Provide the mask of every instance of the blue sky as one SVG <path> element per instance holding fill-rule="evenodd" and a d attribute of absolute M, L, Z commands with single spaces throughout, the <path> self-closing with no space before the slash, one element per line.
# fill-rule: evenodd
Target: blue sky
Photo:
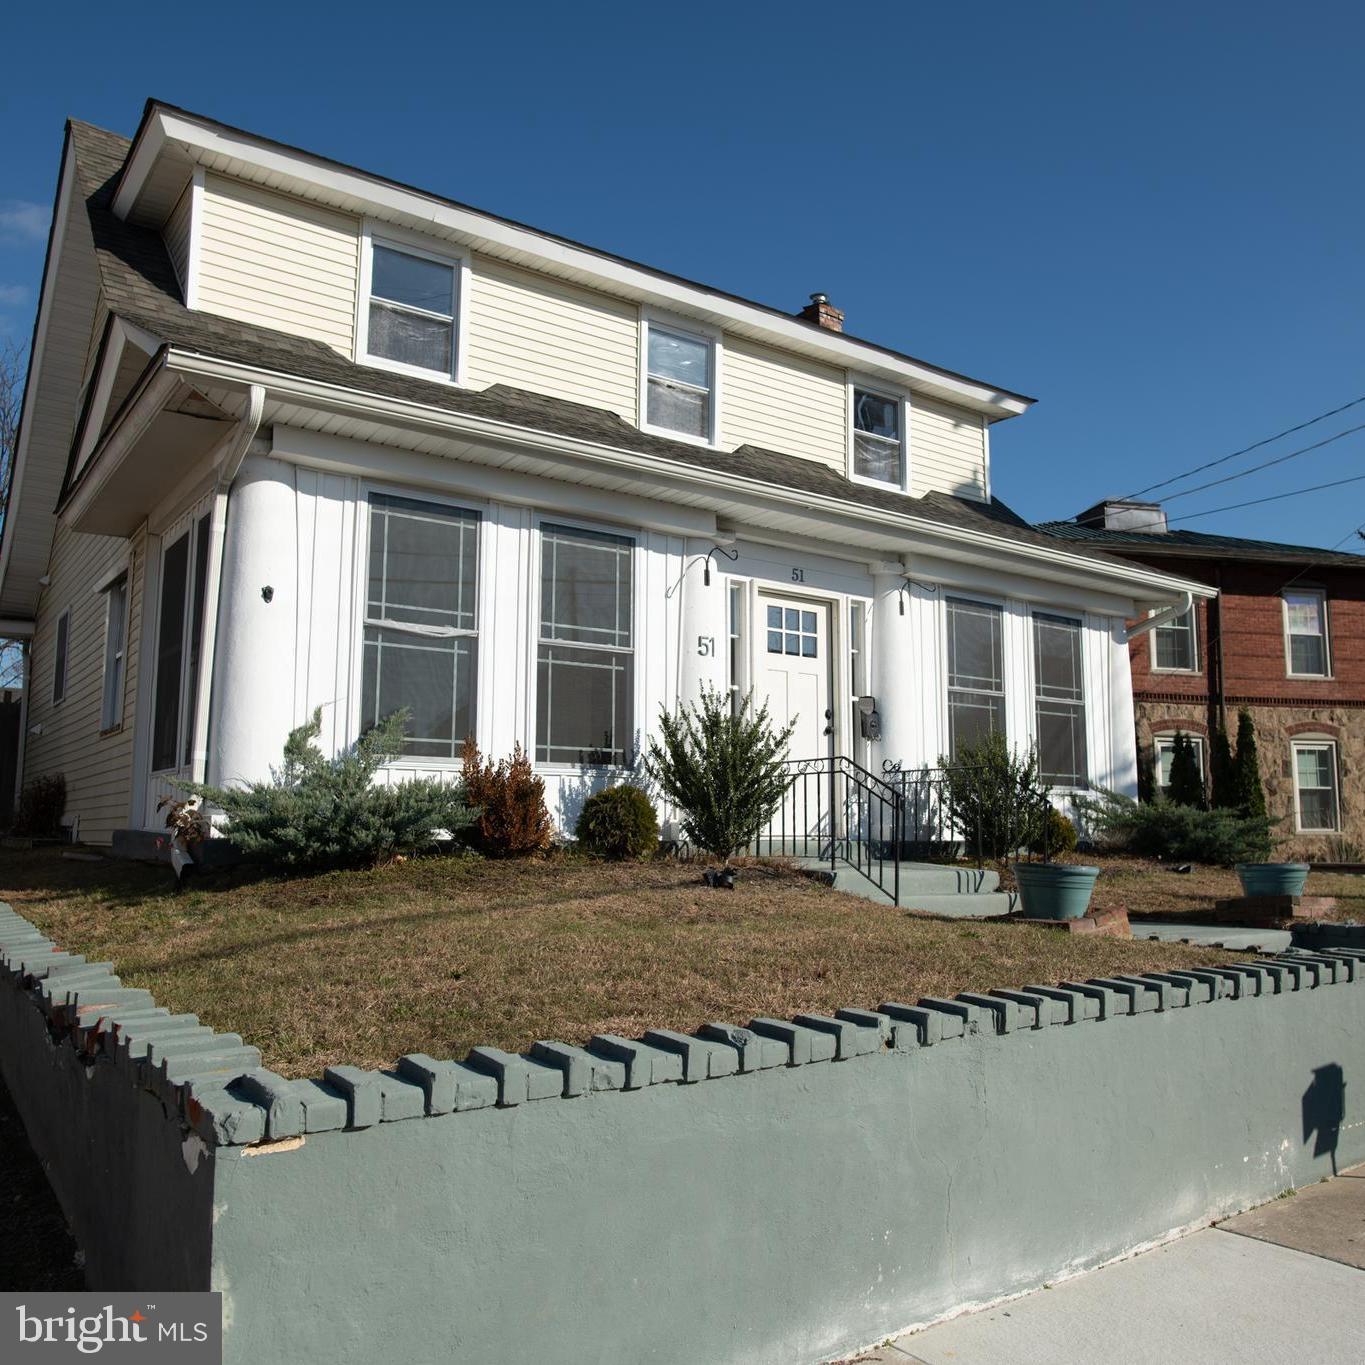
<path fill-rule="evenodd" d="M 451 6 L 326 9 L 322 24 L 285 5 L 179 9 L 172 24 L 116 7 L 23 6 L 4 21 L 9 59 L 0 92 L 5 178 L 0 191 L 0 332 L 28 336 L 64 119 L 70 114 L 131 134 L 148 94 L 784 308 L 798 309 L 812 290 L 828 291 L 856 334 L 1040 398 L 1032 412 L 994 429 L 995 491 L 1032 520 L 1072 514 L 1104 495 L 1130 493 L 1365 394 L 1365 180 L 1360 173 L 1362 111 L 1358 71 L 1365 12 L 1354 4 L 744 5 Z M 1365 520 L 1365 482 L 1180 523 L 1191 528 L 1332 545 Z M 1275 468 L 1169 504 L 1171 517 L 1365 473 L 1365 431 Z M 1214 478 L 1365 421 L 1365 405 L 1209 474 Z"/>

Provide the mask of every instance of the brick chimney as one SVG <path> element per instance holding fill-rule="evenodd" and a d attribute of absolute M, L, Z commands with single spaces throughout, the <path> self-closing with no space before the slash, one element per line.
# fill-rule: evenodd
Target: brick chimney
<path fill-rule="evenodd" d="M 843 332 L 844 313 L 829 302 L 827 295 L 820 293 L 814 293 L 810 295 L 811 302 L 796 315 L 801 319 L 815 324 L 830 331 Z"/>

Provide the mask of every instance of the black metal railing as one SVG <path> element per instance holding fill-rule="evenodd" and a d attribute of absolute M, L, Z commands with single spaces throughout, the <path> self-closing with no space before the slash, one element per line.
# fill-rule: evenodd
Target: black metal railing
<path fill-rule="evenodd" d="M 755 841 L 755 851 L 761 856 L 799 857 L 827 862 L 833 874 L 842 864 L 855 869 L 894 900 L 898 900 L 903 828 L 903 801 L 896 783 L 876 776 L 847 757 L 836 755 L 824 758 L 784 761 L 788 782 L 779 808 Z"/>

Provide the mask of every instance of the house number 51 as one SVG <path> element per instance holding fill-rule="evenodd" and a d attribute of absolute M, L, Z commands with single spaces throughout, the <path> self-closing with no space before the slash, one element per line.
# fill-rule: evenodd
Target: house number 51
<path fill-rule="evenodd" d="M 795 583 L 804 583 L 805 579 L 805 572 L 804 568 L 798 568 L 794 567 L 791 571 L 791 580 Z"/>
<path fill-rule="evenodd" d="M 697 652 L 699 656 L 708 657 L 714 655 L 714 637 L 710 636 L 698 636 L 697 645 Z"/>

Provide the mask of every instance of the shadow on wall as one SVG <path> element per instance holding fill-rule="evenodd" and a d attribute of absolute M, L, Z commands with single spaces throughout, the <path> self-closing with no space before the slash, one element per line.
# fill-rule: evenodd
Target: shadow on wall
<path fill-rule="evenodd" d="M 1330 1063 L 1313 1070 L 1313 1081 L 1305 1091 L 1301 1099 L 1303 1136 L 1304 1143 L 1315 1137 L 1313 1156 L 1329 1155 L 1332 1163 L 1333 1175 L 1337 1174 L 1336 1154 L 1341 1126 L 1345 1117 L 1345 1085 L 1343 1069 L 1339 1064 Z"/>

